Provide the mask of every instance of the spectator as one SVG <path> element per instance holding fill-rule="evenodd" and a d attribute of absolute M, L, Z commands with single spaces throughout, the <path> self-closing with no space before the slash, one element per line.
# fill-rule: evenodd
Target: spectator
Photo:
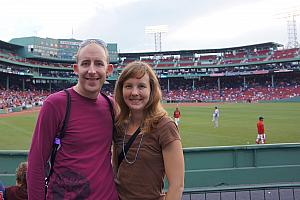
<path fill-rule="evenodd" d="M 14 186 L 7 187 L 5 190 L 5 200 L 26 200 L 28 199 L 27 190 L 27 182 L 26 178 L 27 172 L 27 162 L 21 162 L 16 170 L 16 185 Z"/>
<path fill-rule="evenodd" d="M 4 200 L 4 194 L 5 188 L 2 182 L 0 180 L 0 200 Z"/>

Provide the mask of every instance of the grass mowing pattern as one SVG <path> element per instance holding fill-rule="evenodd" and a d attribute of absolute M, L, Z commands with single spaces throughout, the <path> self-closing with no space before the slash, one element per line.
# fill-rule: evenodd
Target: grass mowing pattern
<path fill-rule="evenodd" d="M 267 143 L 291 143 L 300 142 L 300 103 L 262 103 L 254 104 L 222 104 L 218 105 L 220 110 L 219 128 L 213 128 L 212 115 L 215 105 L 199 106 L 183 106 L 179 105 L 181 113 L 180 132 L 182 139 L 183 147 L 227 146 L 236 145 L 255 144 L 255 140 L 257 135 L 256 123 L 260 115 L 264 116 L 265 120 L 265 128 L 267 136 Z M 30 148 L 31 139 L 37 115 L 36 113 L 27 113 L 21 116 L 12 116 L 5 118 L 0 118 L 0 150 L 26 150 Z M 175 108 L 167 106 L 166 108 L 171 117 Z"/>

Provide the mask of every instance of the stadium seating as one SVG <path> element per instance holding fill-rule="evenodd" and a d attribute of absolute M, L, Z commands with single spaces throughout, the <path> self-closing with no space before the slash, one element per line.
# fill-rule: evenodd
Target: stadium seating
<path fill-rule="evenodd" d="M 196 65 L 200 66 L 203 65 L 214 65 L 218 63 L 218 56 L 216 55 L 200 55 L 199 59 L 198 60 Z"/>
<path fill-rule="evenodd" d="M 168 91 L 163 83 L 163 100 L 167 102 L 211 102 L 215 101 L 234 102 L 251 102 L 266 101 L 270 101 L 293 98 L 299 96 L 300 96 L 300 78 L 298 77 L 291 81 L 284 78 L 277 81 L 274 87 L 271 86 L 269 81 L 265 80 L 266 81 L 260 83 L 253 80 L 248 82 L 246 87 L 243 86 L 241 81 L 237 81 L 233 79 L 229 82 L 224 83 L 224 87 L 220 87 L 220 91 L 215 83 L 213 82 L 198 81 L 194 84 L 196 85 L 193 89 L 190 83 L 186 82 L 186 86 L 181 82 L 179 86 L 179 81 L 172 84 L 172 88 Z"/>
<path fill-rule="evenodd" d="M 272 56 L 271 59 L 274 60 L 286 59 L 295 58 L 297 55 L 298 57 L 299 48 L 292 48 L 294 49 L 290 49 L 278 50 L 274 51 Z"/>
<path fill-rule="evenodd" d="M 299 48 L 287 49 L 279 50 L 270 46 L 261 46 L 263 47 L 235 48 L 225 49 L 218 51 L 207 51 L 203 52 L 183 51 L 140 54 L 135 53 L 131 56 L 129 53 L 119 57 L 118 62 L 114 63 L 114 69 L 113 74 L 109 79 L 110 85 L 113 86 L 123 67 L 132 61 L 139 60 L 146 62 L 154 68 L 160 80 L 163 91 L 163 101 L 207 102 L 214 101 L 237 102 L 244 102 L 249 101 L 253 102 L 278 100 L 300 96 L 299 87 L 299 77 L 300 65 L 295 62 L 288 62 L 288 59 L 292 59 L 299 58 Z M 50 93 L 72 85 L 76 80 L 76 76 L 72 70 L 72 62 L 65 63 L 58 60 L 37 59 L 21 57 L 15 50 L 0 47 L 0 84 L 2 88 L 1 92 L 12 92 L 14 100 L 1 98 L 2 107 L 13 107 L 23 102 L 23 98 L 15 99 L 16 93 L 26 91 L 48 91 Z M 113 94 L 113 88 L 109 86 L 107 92 Z M 275 79 L 271 84 L 271 76 Z M 3 93 L 3 97 L 8 95 Z M 278 61 L 283 60 L 283 63 Z"/>

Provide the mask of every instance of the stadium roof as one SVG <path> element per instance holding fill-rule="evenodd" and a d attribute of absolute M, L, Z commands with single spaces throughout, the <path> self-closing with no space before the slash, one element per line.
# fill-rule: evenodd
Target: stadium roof
<path fill-rule="evenodd" d="M 267 43 L 262 43 L 258 44 L 248 45 L 236 47 L 223 48 L 215 49 L 209 49 L 189 50 L 183 50 L 171 51 L 153 52 L 149 52 L 129 53 L 119 53 L 119 56 L 122 57 L 135 57 L 144 56 L 163 55 L 185 55 L 183 54 L 189 55 L 197 53 L 199 54 L 212 53 L 222 53 L 226 52 L 231 51 L 242 49 L 246 49 L 263 48 L 275 48 L 282 47 L 283 45 L 278 43 L 272 42 L 265 42 Z"/>
<path fill-rule="evenodd" d="M 10 43 L 0 40 L 0 48 L 11 50 L 17 50 L 15 49 L 25 48 L 23 46 Z"/>

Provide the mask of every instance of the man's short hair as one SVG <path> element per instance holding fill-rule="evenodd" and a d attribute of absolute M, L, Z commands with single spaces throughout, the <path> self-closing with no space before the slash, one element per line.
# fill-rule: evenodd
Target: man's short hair
<path fill-rule="evenodd" d="M 81 49 L 90 44 L 96 44 L 100 46 L 104 49 L 107 59 L 107 63 L 109 64 L 109 54 L 108 50 L 107 45 L 103 40 L 97 39 L 88 39 L 83 41 L 82 41 L 80 45 L 79 46 L 76 56 L 76 63 L 78 63 L 78 56 Z"/>

